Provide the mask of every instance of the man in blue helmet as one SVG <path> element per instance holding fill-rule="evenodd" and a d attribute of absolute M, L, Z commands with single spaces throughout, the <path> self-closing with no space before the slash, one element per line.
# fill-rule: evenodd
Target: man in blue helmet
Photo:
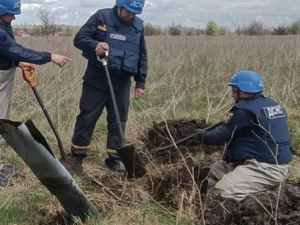
<path fill-rule="evenodd" d="M 108 67 L 116 99 L 122 125 L 124 132 L 128 115 L 131 80 L 133 76 L 136 83 L 134 98 L 139 100 L 144 94 L 145 85 L 147 74 L 147 54 L 144 33 L 143 21 L 135 14 L 141 14 L 146 0 L 117 0 L 116 5 L 112 8 L 99 10 L 85 23 L 76 35 L 74 41 L 74 45 L 82 51 L 82 55 L 89 61 L 83 79 L 83 86 L 82 95 L 80 101 L 80 113 L 77 117 L 74 132 L 72 139 L 71 151 L 73 156 L 77 159 L 79 163 L 86 157 L 95 125 L 105 107 L 107 111 L 107 127 L 108 131 L 107 140 L 107 149 L 108 157 L 105 161 L 106 166 L 113 170 L 121 170 L 120 165 L 119 157 L 116 150 L 122 148 L 122 138 L 119 131 L 107 80 L 106 80 L 104 68 L 97 60 L 97 56 L 102 57 L 108 50 Z"/>
<path fill-rule="evenodd" d="M 1 0 L 0 3 L 0 110 L 0 119 L 9 119 L 14 80 L 16 67 L 21 67 L 28 66 L 35 69 L 35 64 L 44 64 L 51 61 L 53 62 L 61 67 L 65 65 L 70 59 L 64 56 L 53 54 L 46 52 L 41 52 L 26 48 L 16 42 L 12 29 L 11 22 L 15 19 L 15 15 L 19 15 L 21 12 L 21 0 Z M 1 149 L 0 152 L 0 186 L 4 186 L 8 184 L 9 177 L 6 177 L 13 171 L 11 167 L 3 166 L 1 162 Z M 0 143 L 2 140 L 0 135 L 0 137 Z"/>
<path fill-rule="evenodd" d="M 234 99 L 236 103 L 221 126 L 204 133 L 199 132 L 195 135 L 195 139 L 207 145 L 226 145 L 226 153 L 223 160 L 212 164 L 208 177 L 208 189 L 217 194 L 225 198 L 234 199 L 238 201 L 242 200 L 247 196 L 262 191 L 268 190 L 278 185 L 286 179 L 288 172 L 288 164 L 292 159 L 292 155 L 290 137 L 286 120 L 287 118 L 285 110 L 277 103 L 273 100 L 263 96 L 263 80 L 260 74 L 252 71 L 242 71 L 235 74 L 228 85 L 232 88 L 231 95 Z"/>

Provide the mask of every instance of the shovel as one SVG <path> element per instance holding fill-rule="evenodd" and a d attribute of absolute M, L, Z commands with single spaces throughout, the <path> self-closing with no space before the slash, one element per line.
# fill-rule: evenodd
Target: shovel
<path fill-rule="evenodd" d="M 97 55 L 97 60 L 101 63 L 105 71 L 105 75 L 107 80 L 111 97 L 112 100 L 118 127 L 122 142 L 122 148 L 117 150 L 117 152 L 120 158 L 126 169 L 127 175 L 129 179 L 133 178 L 137 178 L 143 176 L 146 172 L 146 170 L 142 164 L 137 154 L 134 150 L 134 146 L 133 145 L 125 146 L 125 141 L 123 129 L 121 123 L 119 112 L 117 105 L 115 96 L 108 69 L 107 64 L 108 54 L 108 50 L 107 52 L 106 50 L 105 55 L 102 59 L 98 56 Z"/>
<path fill-rule="evenodd" d="M 49 123 L 51 128 L 55 135 L 57 140 L 60 153 L 61 156 L 64 161 L 66 158 L 66 153 L 65 153 L 61 139 L 53 123 L 51 118 L 46 109 L 35 87 L 36 86 L 35 81 L 36 70 L 31 67 L 23 67 L 22 70 L 22 74 L 23 78 L 29 85 L 32 89 L 47 119 Z"/>

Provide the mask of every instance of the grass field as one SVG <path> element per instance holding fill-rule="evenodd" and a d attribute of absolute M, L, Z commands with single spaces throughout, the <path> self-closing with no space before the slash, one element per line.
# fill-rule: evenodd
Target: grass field
<path fill-rule="evenodd" d="M 300 76 L 300 36 L 225 37 L 185 36 L 174 37 L 170 36 L 155 36 L 147 38 L 149 62 L 149 76 L 147 81 L 145 98 L 137 101 L 132 100 L 130 107 L 130 114 L 126 134 L 126 138 L 133 143 L 138 143 L 146 128 L 151 126 L 155 122 L 171 119 L 185 118 L 204 119 L 208 122 L 215 122 L 221 120 L 234 103 L 230 98 L 227 83 L 234 73 L 241 70 L 255 70 L 263 75 L 265 82 L 265 95 L 274 99 L 283 105 L 288 113 L 293 146 L 296 151 L 300 151 L 299 127 L 300 123 Z M 39 37 L 35 38 L 25 37 L 17 40 L 28 47 L 65 55 L 72 58 L 72 62 L 61 70 L 52 64 L 38 66 L 37 81 L 37 89 L 58 129 L 66 150 L 68 150 L 76 116 L 79 112 L 78 107 L 82 84 L 82 78 L 86 65 L 86 60 L 81 56 L 81 52 L 73 47 L 71 37 Z M 22 170 L 22 176 L 16 179 L 14 186 L 6 189 L 0 188 L 0 224 L 37 224 L 42 218 L 63 210 L 59 203 L 38 181 L 28 168 L 14 152 L 5 144 L 1 144 L 4 154 L 5 161 L 19 165 Z M 151 200 L 143 202 L 139 200 L 124 204 L 104 198 L 105 194 L 91 189 L 78 178 L 74 178 L 91 199 L 106 210 L 104 220 L 98 223 L 92 219 L 87 224 L 191 224 L 193 220 L 193 215 L 190 211 L 166 209 L 156 202 Z M 24 122 L 31 118 L 35 124 L 43 133 L 51 147 L 57 151 L 56 140 L 30 88 L 21 78 L 19 70 L 15 82 L 12 116 L 12 120 Z M 103 171 L 103 161 L 105 156 L 106 126 L 106 116 L 103 115 L 98 122 L 95 130 L 91 147 L 92 156 L 88 163 L 99 166 L 99 171 Z M 296 156 L 292 164 L 290 182 L 298 182 L 300 175 L 298 171 L 298 159 Z"/>

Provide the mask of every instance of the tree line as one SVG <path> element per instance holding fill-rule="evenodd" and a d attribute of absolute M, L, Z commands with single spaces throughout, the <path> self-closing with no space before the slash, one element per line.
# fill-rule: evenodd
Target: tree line
<path fill-rule="evenodd" d="M 191 36 L 192 35 L 206 35 L 213 36 L 236 35 L 250 35 L 248 36 L 257 35 L 296 35 L 300 34 L 300 20 L 294 22 L 290 25 L 282 25 L 275 27 L 270 28 L 265 25 L 261 22 L 257 21 L 253 21 L 247 25 L 238 25 L 236 29 L 233 31 L 228 28 L 224 26 L 219 26 L 216 22 L 212 21 L 208 22 L 205 28 L 195 28 L 185 27 L 180 24 L 173 23 L 167 27 L 164 28 L 160 26 L 153 25 L 150 23 L 145 24 L 145 36 L 162 35 L 170 35 L 174 36 L 185 35 Z"/>
<path fill-rule="evenodd" d="M 296 21 L 289 25 L 282 25 L 275 27 L 270 28 L 266 26 L 261 22 L 253 20 L 250 24 L 246 25 L 238 25 L 234 32 L 227 27 L 223 26 L 219 26 L 216 22 L 212 21 L 208 22 L 205 28 L 197 28 L 185 27 L 180 24 L 173 23 L 166 27 L 157 26 L 150 23 L 145 23 L 144 28 L 145 36 L 164 35 L 170 35 L 175 36 L 184 35 L 193 36 L 205 35 L 214 36 L 237 35 L 296 35 L 300 34 L 300 20 Z M 26 26 L 28 27 L 18 26 L 14 27 L 14 31 L 16 36 L 51 36 L 55 35 L 66 36 L 73 36 L 77 32 L 79 27 L 70 26 L 64 25 L 60 25 L 55 21 L 55 17 L 50 14 L 50 12 L 44 9 L 40 8 L 38 11 L 37 16 L 41 25 Z"/>

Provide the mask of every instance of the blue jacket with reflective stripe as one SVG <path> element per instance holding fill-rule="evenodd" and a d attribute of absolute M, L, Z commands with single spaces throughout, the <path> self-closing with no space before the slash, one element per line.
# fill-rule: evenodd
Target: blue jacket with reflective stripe
<path fill-rule="evenodd" d="M 37 64 L 44 64 L 51 61 L 51 54 L 47 52 L 41 52 L 26 48 L 16 42 L 13 33 L 12 29 L 10 25 L 0 25 L 0 67 L 6 66 L 10 67 L 18 66 L 20 61 L 21 62 L 25 62 Z"/>
<path fill-rule="evenodd" d="M 205 144 L 221 144 L 228 143 L 225 161 L 239 164 L 243 163 L 246 159 L 255 159 L 260 162 L 264 162 L 274 164 L 284 164 L 289 163 L 292 159 L 290 136 L 287 125 L 286 118 L 286 114 L 282 107 L 270 98 L 266 98 L 262 96 L 260 96 L 247 100 L 242 100 L 235 105 L 231 110 L 233 116 L 230 121 L 211 131 L 205 132 L 203 139 Z"/>

